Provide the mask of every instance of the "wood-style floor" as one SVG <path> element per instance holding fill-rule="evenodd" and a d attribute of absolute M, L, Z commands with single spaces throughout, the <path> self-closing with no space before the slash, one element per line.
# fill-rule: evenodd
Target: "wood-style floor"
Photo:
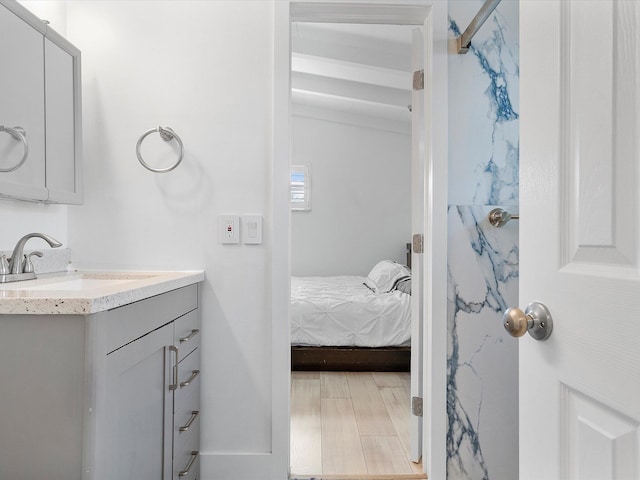
<path fill-rule="evenodd" d="M 335 478 L 403 478 L 426 478 L 421 474 L 422 466 L 409 461 L 409 432 L 410 378 L 409 373 L 381 372 L 292 372 L 291 393 L 291 463 L 292 478 L 305 478 L 322 475 L 322 479 Z"/>

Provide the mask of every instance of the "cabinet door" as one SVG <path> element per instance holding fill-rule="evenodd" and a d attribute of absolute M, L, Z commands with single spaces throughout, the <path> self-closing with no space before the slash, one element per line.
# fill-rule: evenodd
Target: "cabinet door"
<path fill-rule="evenodd" d="M 82 196 L 80 124 L 80 96 L 76 94 L 80 91 L 79 76 L 79 53 L 66 42 L 61 42 L 65 48 L 46 37 L 44 43 L 46 77 L 45 81 L 46 103 L 46 185 L 49 192 L 49 201 L 59 203 L 82 203 Z"/>
<path fill-rule="evenodd" d="M 0 51 L 0 63 L 2 70 L 0 77 L 0 125 L 11 128 L 20 127 L 25 131 L 28 148 L 28 155 L 23 165 L 11 172 L 0 172 L 0 194 L 20 198 L 35 200 L 46 200 L 48 195 L 45 186 L 44 75 L 43 34 L 2 5 L 0 5 L 0 31 L 3 39 L 7 39 Z M 21 140 L 12 136 L 5 131 L 0 131 L 0 168 L 7 169 L 17 164 L 23 156 L 25 148 Z"/>
<path fill-rule="evenodd" d="M 174 324 L 170 323 L 124 346 L 108 355 L 106 366 L 107 370 L 106 401 L 108 425 L 107 446 L 109 454 L 104 463 L 106 470 L 100 478 L 112 480 L 150 479 L 170 479 L 172 468 L 172 433 L 173 393 L 169 387 L 172 381 L 171 352 L 167 346 L 172 344 Z"/>

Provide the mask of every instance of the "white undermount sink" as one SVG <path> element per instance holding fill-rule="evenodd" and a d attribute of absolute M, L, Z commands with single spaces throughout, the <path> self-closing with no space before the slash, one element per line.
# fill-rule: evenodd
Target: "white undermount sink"
<path fill-rule="evenodd" d="M 108 287 L 132 281 L 132 279 L 97 279 L 77 278 L 77 279 L 41 284 L 33 286 L 18 288 L 24 290 L 49 290 L 53 291 L 68 290 L 83 290 Z"/>
<path fill-rule="evenodd" d="M 23 285 L 17 284 L 14 290 L 53 291 L 64 291 L 87 290 L 109 287 L 153 277 L 153 274 L 141 274 L 113 272 L 115 273 L 85 273 L 73 278 L 57 277 L 53 277 L 42 283 L 35 285 Z"/>

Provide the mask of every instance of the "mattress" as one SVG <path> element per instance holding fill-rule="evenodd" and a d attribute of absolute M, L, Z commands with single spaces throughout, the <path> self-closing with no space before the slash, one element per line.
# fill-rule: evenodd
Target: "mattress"
<path fill-rule="evenodd" d="M 352 276 L 337 276 L 333 277 L 292 277 L 290 314 L 291 322 L 291 345 L 320 346 L 349 346 L 374 347 L 406 345 L 410 342 L 411 324 L 411 295 L 396 290 L 386 293 L 375 293 L 364 284 L 368 277 Z"/>

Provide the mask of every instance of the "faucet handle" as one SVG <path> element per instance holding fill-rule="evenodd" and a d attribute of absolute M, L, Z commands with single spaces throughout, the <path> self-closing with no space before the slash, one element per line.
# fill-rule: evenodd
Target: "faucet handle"
<path fill-rule="evenodd" d="M 34 267 L 32 263 L 30 257 L 33 255 L 37 255 L 35 256 L 42 257 L 43 253 L 39 251 L 34 251 L 32 252 L 24 255 L 24 259 L 22 267 L 22 273 L 30 273 L 34 272 Z"/>
<path fill-rule="evenodd" d="M 1 256 L 0 254 L 0 275 L 5 275 L 9 273 L 10 272 L 9 265 L 8 261 L 6 257 L 6 254 L 2 254 Z"/>

